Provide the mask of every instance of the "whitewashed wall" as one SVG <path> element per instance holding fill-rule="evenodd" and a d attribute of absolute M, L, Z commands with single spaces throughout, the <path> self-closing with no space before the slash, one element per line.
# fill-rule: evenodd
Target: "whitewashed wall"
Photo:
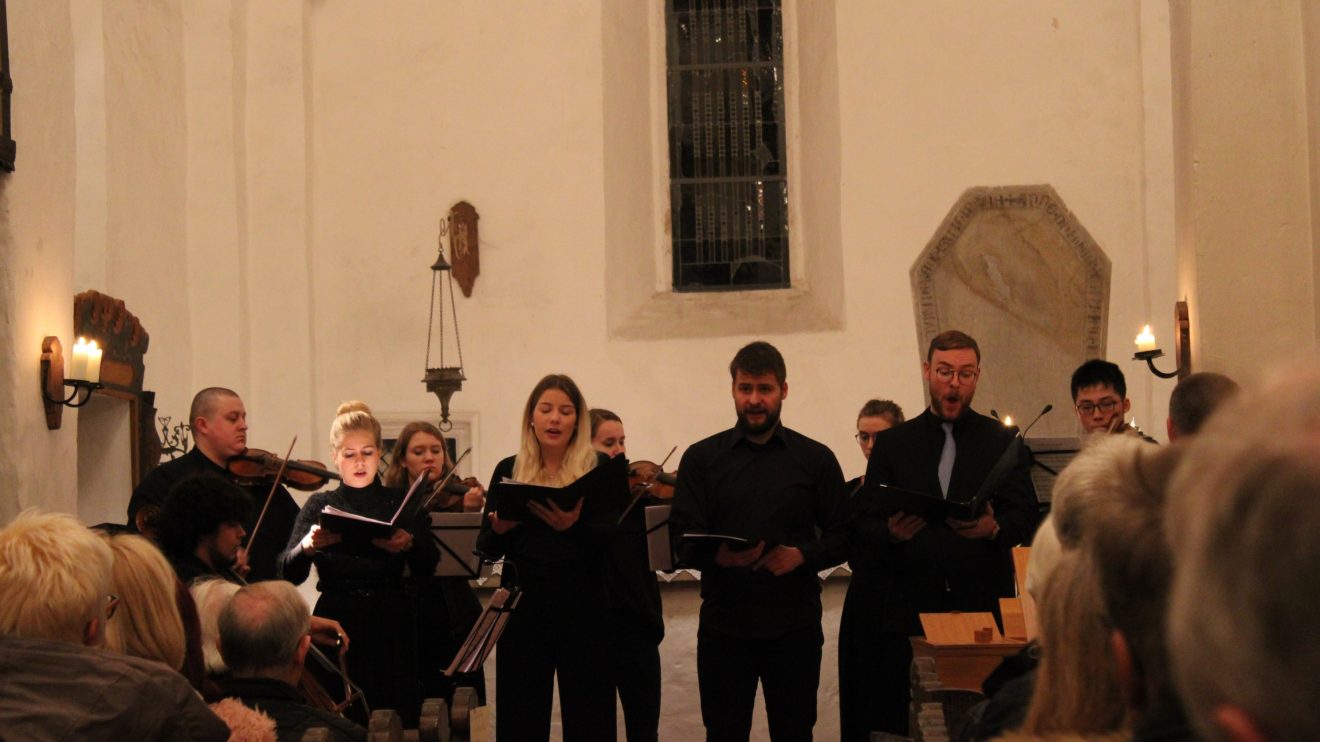
<path fill-rule="evenodd" d="M 437 415 L 437 403 L 421 387 L 429 277 L 439 217 L 458 199 L 470 200 L 481 211 L 482 268 L 474 297 L 459 302 L 469 383 L 454 399 L 455 412 L 474 421 L 473 470 L 483 476 L 514 447 L 522 395 L 542 373 L 561 370 L 578 378 L 590 402 L 615 409 L 627 419 L 632 455 L 657 459 L 731 422 L 726 363 L 740 344 L 760 335 L 781 346 L 790 364 L 786 422 L 836 448 L 849 475 L 863 466 L 850 438 L 854 410 L 869 396 L 891 396 L 915 413 L 923 403 L 907 270 L 952 203 L 970 185 L 1051 182 L 1114 261 L 1110 355 L 1126 359 L 1132 334 L 1149 316 L 1160 330 L 1174 298 L 1168 19 L 1162 3 L 1019 3 L 970 9 L 959 3 L 789 3 L 800 65 L 790 65 L 804 109 L 792 112 L 799 255 L 837 254 L 838 266 L 801 259 L 802 285 L 823 292 L 834 330 L 777 319 L 750 333 L 746 314 L 688 311 L 692 331 L 611 334 L 605 256 L 636 253 L 652 272 L 665 262 L 664 216 L 651 205 L 663 188 L 663 76 L 657 68 L 660 13 L 623 0 L 582 0 L 542 5 L 508 2 L 355 2 L 191 3 L 71 2 L 57 24 L 74 42 L 50 69 L 64 68 L 65 141 L 72 96 L 76 215 L 69 195 L 51 196 L 50 224 L 76 233 L 54 251 L 77 290 L 94 288 L 124 299 L 152 334 L 146 381 L 163 415 L 180 418 L 197 387 L 232 385 L 248 400 L 254 445 L 280 449 L 297 433 L 300 455 L 326 455 L 325 430 L 339 401 L 361 397 L 383 412 Z M 1128 364 L 1137 420 L 1158 430 L 1170 386 Z M 620 97 L 617 83 L 640 75 L 650 92 Z M 640 158 L 614 134 L 644 128 Z M 126 501 L 128 486 L 99 496 Z"/>

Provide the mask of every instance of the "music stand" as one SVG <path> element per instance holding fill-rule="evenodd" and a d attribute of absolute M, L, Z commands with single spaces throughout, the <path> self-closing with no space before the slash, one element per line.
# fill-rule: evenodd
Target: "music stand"
<path fill-rule="evenodd" d="M 480 669 L 497 643 L 521 597 L 521 589 L 515 586 L 497 588 L 445 673 L 449 678 L 460 673 L 471 673 Z M 510 565 L 506 559 L 506 568 Z"/>
<path fill-rule="evenodd" d="M 435 577 L 463 577 L 471 580 L 480 579 L 490 574 L 489 564 L 474 553 L 483 515 L 479 512 L 434 512 L 430 514 L 430 534 L 441 552 L 441 559 L 437 562 Z"/>

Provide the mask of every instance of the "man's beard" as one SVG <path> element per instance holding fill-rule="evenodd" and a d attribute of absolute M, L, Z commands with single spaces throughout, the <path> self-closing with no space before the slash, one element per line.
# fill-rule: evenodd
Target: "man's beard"
<path fill-rule="evenodd" d="M 965 415 L 969 411 L 972 400 L 969 394 L 964 400 L 961 389 L 955 392 L 946 391 L 944 396 L 935 397 L 933 388 L 931 391 L 932 403 L 931 407 L 936 416 L 944 420 L 951 422 L 955 421 Z M 944 410 L 946 404 L 950 404 L 953 402 L 947 400 L 956 396 L 959 404 L 959 408 L 953 417 L 946 417 Z"/>
<path fill-rule="evenodd" d="M 767 407 L 763 407 L 753 410 L 742 410 L 738 416 L 738 428 L 746 435 L 759 435 L 771 430 L 779 423 L 780 410 L 776 409 L 772 410 Z M 748 421 L 748 412 L 765 415 L 764 422 L 754 425 Z"/>

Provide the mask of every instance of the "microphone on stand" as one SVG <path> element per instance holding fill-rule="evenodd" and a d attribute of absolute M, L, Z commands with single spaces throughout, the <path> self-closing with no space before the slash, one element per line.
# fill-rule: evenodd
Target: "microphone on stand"
<path fill-rule="evenodd" d="M 1053 408 L 1053 404 L 1046 404 L 1039 414 L 1036 417 L 1019 435 L 1025 439 L 1026 433 L 1046 414 L 1050 412 Z"/>

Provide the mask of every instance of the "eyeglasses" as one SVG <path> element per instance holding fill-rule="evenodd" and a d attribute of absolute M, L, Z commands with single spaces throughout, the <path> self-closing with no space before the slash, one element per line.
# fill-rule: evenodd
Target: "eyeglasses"
<path fill-rule="evenodd" d="M 1086 401 L 1077 404 L 1076 408 L 1079 413 L 1084 416 L 1092 415 L 1097 409 L 1106 414 L 1113 412 L 1119 406 L 1119 401 L 1110 398 L 1102 400 L 1099 404 Z"/>
<path fill-rule="evenodd" d="M 112 594 L 108 595 L 105 610 L 105 616 L 107 621 L 113 617 L 120 602 L 120 598 L 115 595 Z"/>
<path fill-rule="evenodd" d="M 935 376 L 943 382 L 950 382 L 956 376 L 961 383 L 966 384 L 970 383 L 978 377 L 979 373 L 979 369 L 969 368 L 955 369 L 949 366 L 937 366 L 934 370 Z"/>

